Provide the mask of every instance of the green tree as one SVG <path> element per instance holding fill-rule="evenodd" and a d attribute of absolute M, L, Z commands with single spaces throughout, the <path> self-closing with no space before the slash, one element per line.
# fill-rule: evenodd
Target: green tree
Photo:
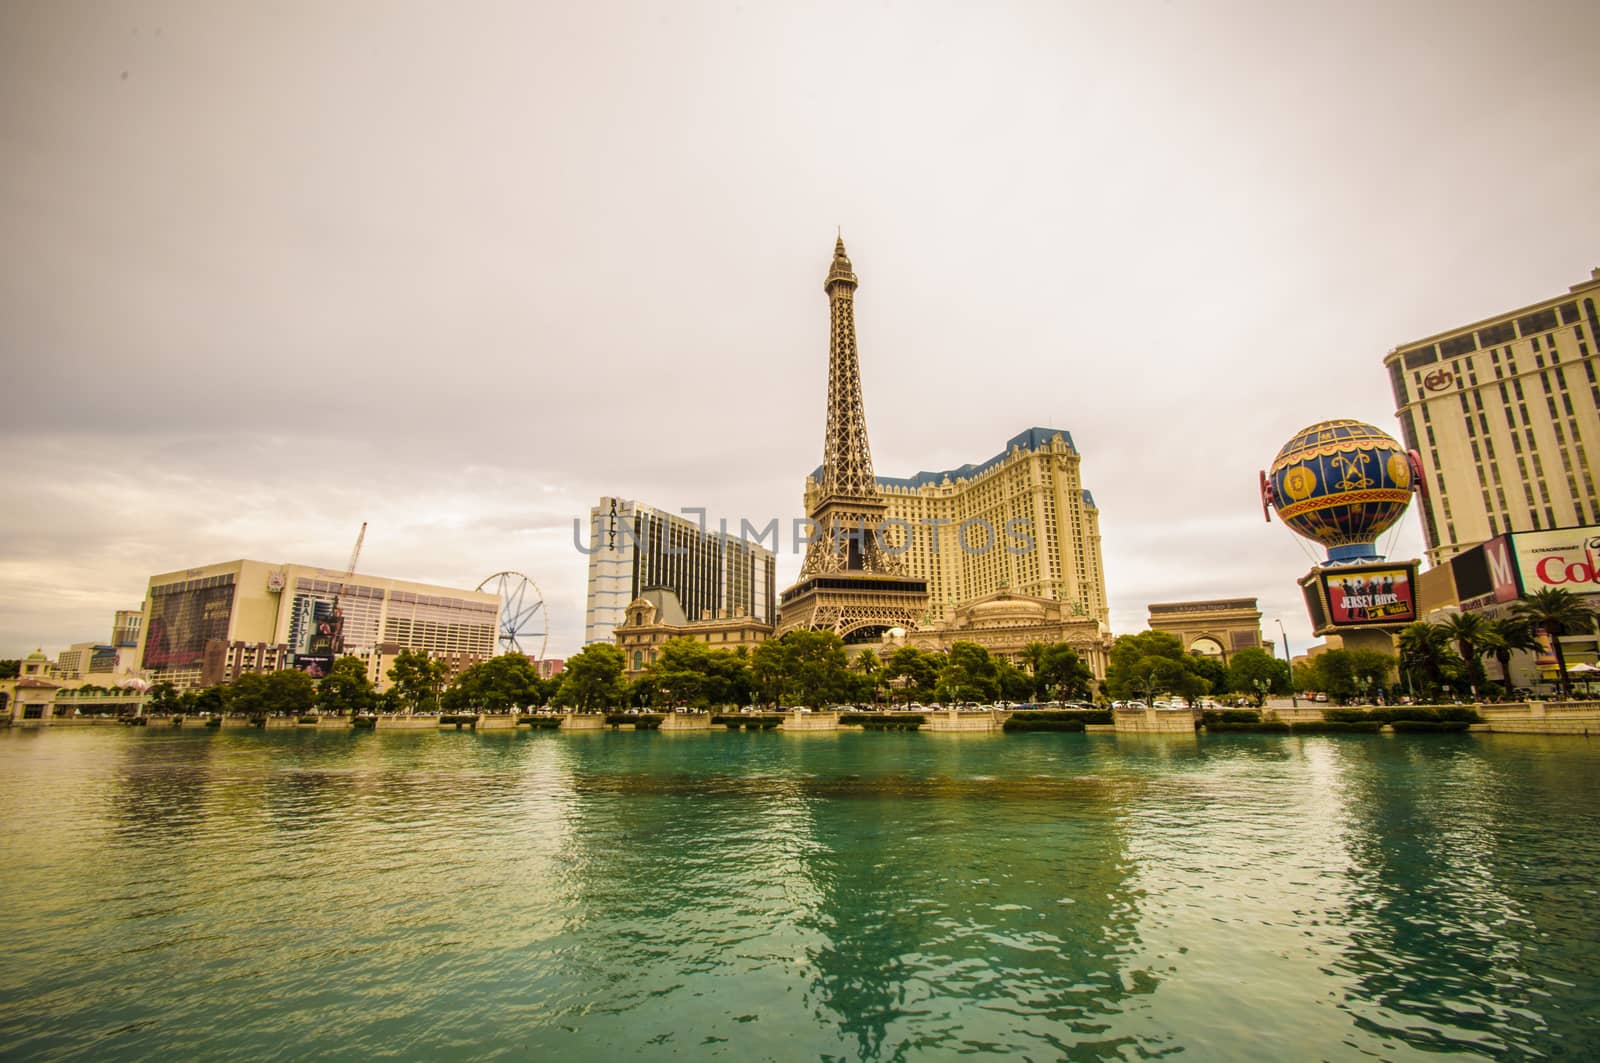
<path fill-rule="evenodd" d="M 1035 695 L 1051 700 L 1067 700 L 1088 698 L 1093 677 L 1093 671 L 1071 646 L 1065 643 L 1057 643 L 1046 647 L 1035 672 Z"/>
<path fill-rule="evenodd" d="M 280 715 L 299 715 L 310 712 L 315 704 L 315 683 L 307 673 L 292 669 L 287 669 L 266 674 L 265 693 L 270 712 Z"/>
<path fill-rule="evenodd" d="M 1223 692 L 1228 688 L 1226 667 L 1220 658 L 1192 652 L 1187 655 L 1189 659 L 1187 663 L 1189 671 L 1204 679 L 1207 684 L 1207 691 Z"/>
<path fill-rule="evenodd" d="M 1147 631 L 1136 635 L 1121 636 L 1114 642 L 1107 671 L 1106 686 L 1114 697 L 1153 699 L 1162 693 L 1175 693 L 1191 702 L 1211 690 L 1211 682 L 1200 673 L 1194 662 L 1195 658 L 1184 652 L 1181 642 L 1176 636 L 1161 631 Z"/>
<path fill-rule="evenodd" d="M 937 686 L 938 695 L 946 702 L 984 702 L 994 700 L 999 688 L 998 671 L 995 662 L 986 649 L 975 643 L 958 641 L 951 644 L 946 665 L 940 676 Z"/>
<path fill-rule="evenodd" d="M 1474 694 L 1487 681 L 1481 662 L 1483 645 L 1487 632 L 1487 623 L 1481 614 L 1466 612 L 1458 612 L 1453 614 L 1441 625 L 1449 639 L 1455 643 L 1465 667 L 1465 677 Z"/>
<path fill-rule="evenodd" d="M 781 639 L 772 639 L 757 645 L 751 657 L 750 667 L 755 698 L 761 704 L 771 706 L 779 704 L 783 701 L 792 665 L 790 647 Z"/>
<path fill-rule="evenodd" d="M 859 692 L 860 696 L 855 700 L 877 702 L 881 701 L 881 688 L 888 678 L 886 666 L 877 653 L 870 649 L 864 649 L 856 657 L 853 663 L 853 669 L 866 681 Z"/>
<path fill-rule="evenodd" d="M 196 693 L 193 704 L 194 710 L 198 712 L 207 712 L 214 715 L 218 715 L 227 711 L 228 703 L 225 687 L 219 685 L 206 688 Z"/>
<path fill-rule="evenodd" d="M 1588 605 L 1566 589 L 1553 587 L 1540 590 L 1525 596 L 1513 606 L 1514 614 L 1535 629 L 1546 633 L 1556 658 L 1560 689 L 1563 697 L 1570 697 L 1571 685 L 1561 639 L 1564 635 L 1587 633 L 1594 628 L 1595 615 Z"/>
<path fill-rule="evenodd" d="M 21 663 L 20 659 L 0 659 L 0 680 L 17 678 L 20 673 L 20 667 Z"/>
<path fill-rule="evenodd" d="M 1225 689 L 1254 697 L 1257 708 L 1264 704 L 1267 693 L 1286 694 L 1290 692 L 1290 666 L 1258 647 L 1251 647 L 1235 652 L 1227 665 Z"/>
<path fill-rule="evenodd" d="M 1515 652 L 1532 652 L 1540 648 L 1531 626 L 1527 621 L 1514 616 L 1507 616 L 1490 620 L 1486 625 L 1481 641 L 1484 651 L 1495 658 L 1499 665 L 1503 692 L 1509 696 L 1512 687 L 1509 669 L 1511 654 Z"/>
<path fill-rule="evenodd" d="M 1025 670 L 1013 664 L 1008 660 L 1000 657 L 995 663 L 998 692 L 1001 698 L 1013 702 L 1025 702 L 1033 698 L 1036 687 L 1035 677 Z"/>
<path fill-rule="evenodd" d="M 437 707 L 439 694 L 445 675 L 444 664 L 432 659 L 426 652 L 418 650 L 403 650 L 396 657 L 389 671 L 388 676 L 406 711 L 413 713 Z"/>
<path fill-rule="evenodd" d="M 1396 666 L 1396 659 L 1390 655 L 1370 650 L 1337 650 L 1345 655 L 1349 663 L 1349 672 L 1354 685 L 1354 693 L 1363 696 L 1370 696 L 1390 686 L 1390 678 Z"/>
<path fill-rule="evenodd" d="M 785 634 L 780 641 L 788 643 L 791 672 L 789 691 L 803 706 L 819 707 L 839 701 L 849 693 L 847 686 L 848 656 L 842 638 L 830 631 L 793 630 Z"/>
<path fill-rule="evenodd" d="M 1035 680 L 1034 698 L 1044 700 L 1049 697 L 1042 675 L 1046 657 L 1050 649 L 1050 644 L 1039 642 L 1032 642 L 1025 645 L 1019 656 L 1019 663 Z"/>
<path fill-rule="evenodd" d="M 544 691 L 535 665 L 523 654 L 509 653 L 475 663 L 462 671 L 444 694 L 441 705 L 452 711 L 481 710 L 491 712 L 502 712 L 539 703 Z"/>
<path fill-rule="evenodd" d="M 367 673 L 367 664 L 358 657 L 347 655 L 338 658 L 317 685 L 317 706 L 321 712 L 342 716 L 355 716 L 372 708 L 376 700 L 376 693 Z"/>
<path fill-rule="evenodd" d="M 1459 673 L 1461 661 L 1451 646 L 1449 634 L 1441 626 L 1418 620 L 1402 628 L 1399 635 L 1400 665 L 1410 681 L 1421 688 L 1425 698 L 1436 698 L 1445 687 L 1452 675 Z"/>
<path fill-rule="evenodd" d="M 566 661 L 557 698 L 561 704 L 587 711 L 601 710 L 619 704 L 627 693 L 624 679 L 625 659 L 621 650 L 613 644 L 595 642 Z"/>
<path fill-rule="evenodd" d="M 163 681 L 155 684 L 151 687 L 149 699 L 145 709 L 150 713 L 161 714 L 177 712 L 181 703 L 180 694 L 175 684 L 168 681 Z"/>
<path fill-rule="evenodd" d="M 945 664 L 944 655 L 937 653 L 927 653 L 911 646 L 902 646 L 895 650 L 885 665 L 887 681 L 898 686 L 904 701 L 924 701 L 933 698 L 939 674 Z"/>

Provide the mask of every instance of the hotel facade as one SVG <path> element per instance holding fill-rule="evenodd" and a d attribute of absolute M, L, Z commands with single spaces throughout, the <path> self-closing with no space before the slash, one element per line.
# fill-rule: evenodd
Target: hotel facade
<path fill-rule="evenodd" d="M 689 623 L 715 619 L 749 619 L 770 627 L 776 620 L 775 553 L 735 533 L 703 528 L 698 522 L 630 500 L 606 496 L 591 510 L 584 643 L 614 643 L 617 629 L 626 621 L 628 606 L 649 589 L 671 590 Z"/>
<path fill-rule="evenodd" d="M 236 560 L 152 576 L 148 584 L 136 660 L 151 682 L 171 682 L 182 688 L 213 685 L 248 671 L 269 671 L 291 666 L 320 676 L 338 655 L 357 656 L 367 663 L 369 677 L 382 688 L 393 656 L 403 650 L 420 650 L 454 668 L 495 655 L 500 603 L 496 595 L 300 565 Z"/>
<path fill-rule="evenodd" d="M 1098 509 L 1080 480 L 1080 455 L 1067 431 L 1036 427 L 1012 437 L 1000 453 L 983 462 L 942 471 L 924 471 L 907 478 L 875 477 L 878 490 L 887 507 L 884 536 L 891 548 L 901 550 L 908 575 L 926 580 L 928 600 L 927 626 L 935 627 L 953 619 L 958 606 L 1004 592 L 1059 602 L 1068 616 L 1109 624 Z M 810 513 L 821 490 L 819 470 L 806 479 L 805 504 Z"/>
<path fill-rule="evenodd" d="M 1600 486 L 1595 475 L 1600 459 L 1600 388 L 1596 360 L 1600 323 L 1600 268 L 1588 280 L 1546 300 L 1397 347 L 1385 357 L 1405 445 L 1421 456 L 1428 491 L 1420 509 L 1428 560 L 1434 566 L 1475 545 L 1509 532 L 1530 532 L 1600 523 Z"/>

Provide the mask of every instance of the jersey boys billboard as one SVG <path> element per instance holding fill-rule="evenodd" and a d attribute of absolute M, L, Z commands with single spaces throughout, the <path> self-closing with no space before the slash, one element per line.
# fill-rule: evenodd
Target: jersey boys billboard
<path fill-rule="evenodd" d="M 1386 564 L 1322 570 L 1321 577 L 1330 625 L 1334 628 L 1369 625 L 1402 625 L 1416 620 L 1414 565 L 1403 563 Z"/>

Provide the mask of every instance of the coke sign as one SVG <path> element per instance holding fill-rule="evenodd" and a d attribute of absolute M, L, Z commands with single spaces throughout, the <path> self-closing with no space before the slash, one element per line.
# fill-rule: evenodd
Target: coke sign
<path fill-rule="evenodd" d="M 1576 594 L 1600 594 L 1600 525 L 1577 528 L 1527 533 L 1514 533 L 1511 537 L 1511 550 L 1515 557 L 1523 588 L 1529 592 L 1550 588 L 1561 588 Z"/>

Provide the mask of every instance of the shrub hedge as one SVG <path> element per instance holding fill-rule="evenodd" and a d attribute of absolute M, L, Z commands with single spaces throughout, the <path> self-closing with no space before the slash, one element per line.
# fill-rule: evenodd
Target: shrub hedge
<path fill-rule="evenodd" d="M 1350 733 L 1373 734 L 1378 733 L 1383 725 L 1381 720 L 1326 720 L 1322 722 L 1297 722 L 1292 725 L 1292 734 L 1321 734 Z"/>
<path fill-rule="evenodd" d="M 868 730 L 917 730 L 926 721 L 922 714 L 890 713 L 841 713 L 838 720 L 841 725 L 861 726 Z"/>
<path fill-rule="evenodd" d="M 1040 718 L 1034 714 L 1028 714 L 1029 718 L 1021 719 L 1015 715 L 1002 724 L 1004 732 L 1081 732 L 1085 730 L 1085 721 L 1079 718 L 1062 719 L 1057 717 L 1063 714 L 1045 714 L 1050 718 Z"/>
<path fill-rule="evenodd" d="M 1256 723 L 1261 722 L 1261 713 L 1257 710 L 1248 710 L 1236 709 L 1234 710 L 1207 710 L 1202 713 L 1202 719 L 1207 727 L 1220 723 Z"/>
<path fill-rule="evenodd" d="M 632 724 L 639 730 L 646 730 L 659 729 L 664 718 L 663 714 L 650 713 L 646 714 L 608 713 L 605 718 L 607 724 L 615 726 L 619 725 Z"/>
<path fill-rule="evenodd" d="M 1467 731 L 1471 725 L 1471 721 L 1451 719 L 1431 720 L 1413 720 L 1396 720 L 1391 725 L 1396 733 L 1458 733 Z"/>
<path fill-rule="evenodd" d="M 1390 706 L 1365 710 L 1357 708 L 1332 708 L 1324 710 L 1324 718 L 1329 721 L 1359 722 L 1374 721 L 1391 724 L 1400 721 L 1450 721 L 1472 723 L 1483 722 L 1481 717 L 1473 708 L 1462 706 L 1425 707 L 1421 706 Z"/>
<path fill-rule="evenodd" d="M 777 727 L 782 721 L 784 717 L 778 714 L 766 714 L 756 715 L 741 714 L 737 715 L 716 715 L 711 718 L 712 725 L 724 725 L 731 730 L 747 729 L 756 730 L 763 730 Z"/>
<path fill-rule="evenodd" d="M 1290 725 L 1282 721 L 1235 721 L 1219 720 L 1213 723 L 1208 721 L 1204 724 L 1208 732 L 1272 733 L 1290 733 Z"/>
<path fill-rule="evenodd" d="M 1112 711 L 1108 709 L 1102 710 L 1018 710 L 1011 715 L 1010 720 L 1039 721 L 1076 721 L 1086 724 L 1110 724 L 1114 723 Z"/>

